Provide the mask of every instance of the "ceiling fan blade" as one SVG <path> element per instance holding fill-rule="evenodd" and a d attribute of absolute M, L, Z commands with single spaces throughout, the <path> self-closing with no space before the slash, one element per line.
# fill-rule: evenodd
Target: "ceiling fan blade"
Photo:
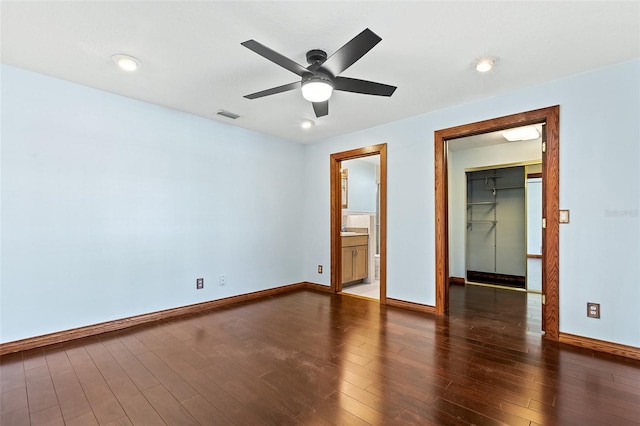
<path fill-rule="evenodd" d="M 338 77 L 334 79 L 334 90 L 365 94 L 369 95 L 386 96 L 391 96 L 397 88 L 393 86 L 375 82 L 344 77 Z"/>
<path fill-rule="evenodd" d="M 317 118 L 328 115 L 328 101 L 323 101 L 325 102 L 313 102 L 313 107 Z"/>
<path fill-rule="evenodd" d="M 268 89 L 258 92 L 243 96 L 248 99 L 254 99 L 275 94 L 297 89 L 301 87 L 301 82 L 296 82 L 280 86 Z"/>
<path fill-rule="evenodd" d="M 334 76 L 336 76 L 348 68 L 363 56 L 377 44 L 381 41 L 381 38 L 367 28 L 347 43 L 332 55 L 322 64 L 322 68 L 326 69 Z"/>
<path fill-rule="evenodd" d="M 271 49 L 252 39 L 241 43 L 244 46 L 267 59 L 300 76 L 307 74 L 311 71 L 290 59 Z"/>

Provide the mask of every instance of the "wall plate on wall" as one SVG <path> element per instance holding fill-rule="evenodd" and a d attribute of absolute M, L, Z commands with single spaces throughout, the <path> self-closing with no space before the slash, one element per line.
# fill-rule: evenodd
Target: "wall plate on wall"
<path fill-rule="evenodd" d="M 559 222 L 562 223 L 569 223 L 569 210 L 559 210 Z"/>

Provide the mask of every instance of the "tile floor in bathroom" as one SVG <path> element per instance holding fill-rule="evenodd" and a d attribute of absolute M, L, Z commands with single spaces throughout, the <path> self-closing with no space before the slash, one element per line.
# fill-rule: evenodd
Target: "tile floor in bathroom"
<path fill-rule="evenodd" d="M 357 284 L 349 286 L 343 288 L 343 293 L 352 294 L 375 299 L 379 299 L 380 295 L 380 286 L 379 281 L 373 283 L 363 284 Z"/>

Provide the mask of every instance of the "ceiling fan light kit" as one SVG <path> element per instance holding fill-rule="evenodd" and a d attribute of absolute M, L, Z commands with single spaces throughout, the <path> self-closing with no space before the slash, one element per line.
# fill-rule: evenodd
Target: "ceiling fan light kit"
<path fill-rule="evenodd" d="M 334 90 L 356 93 L 390 97 L 397 87 L 375 82 L 338 76 L 381 41 L 380 37 L 367 28 L 329 57 L 324 50 L 314 49 L 307 52 L 306 58 L 309 65 L 305 67 L 254 40 L 249 40 L 241 44 L 256 53 L 299 76 L 302 80 L 243 96 L 248 99 L 255 99 L 300 88 L 304 98 L 312 103 L 316 117 L 328 116 L 328 101 Z"/>
<path fill-rule="evenodd" d="M 331 97 L 333 90 L 333 84 L 330 79 L 317 76 L 313 76 L 305 80 L 303 78 L 301 89 L 303 97 L 310 102 L 322 102 L 326 101 Z"/>

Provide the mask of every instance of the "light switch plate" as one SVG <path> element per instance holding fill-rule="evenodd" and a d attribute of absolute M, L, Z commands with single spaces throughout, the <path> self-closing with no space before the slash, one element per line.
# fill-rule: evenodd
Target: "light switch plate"
<path fill-rule="evenodd" d="M 569 210 L 559 210 L 560 217 L 559 218 L 559 222 L 562 223 L 569 223 Z"/>

